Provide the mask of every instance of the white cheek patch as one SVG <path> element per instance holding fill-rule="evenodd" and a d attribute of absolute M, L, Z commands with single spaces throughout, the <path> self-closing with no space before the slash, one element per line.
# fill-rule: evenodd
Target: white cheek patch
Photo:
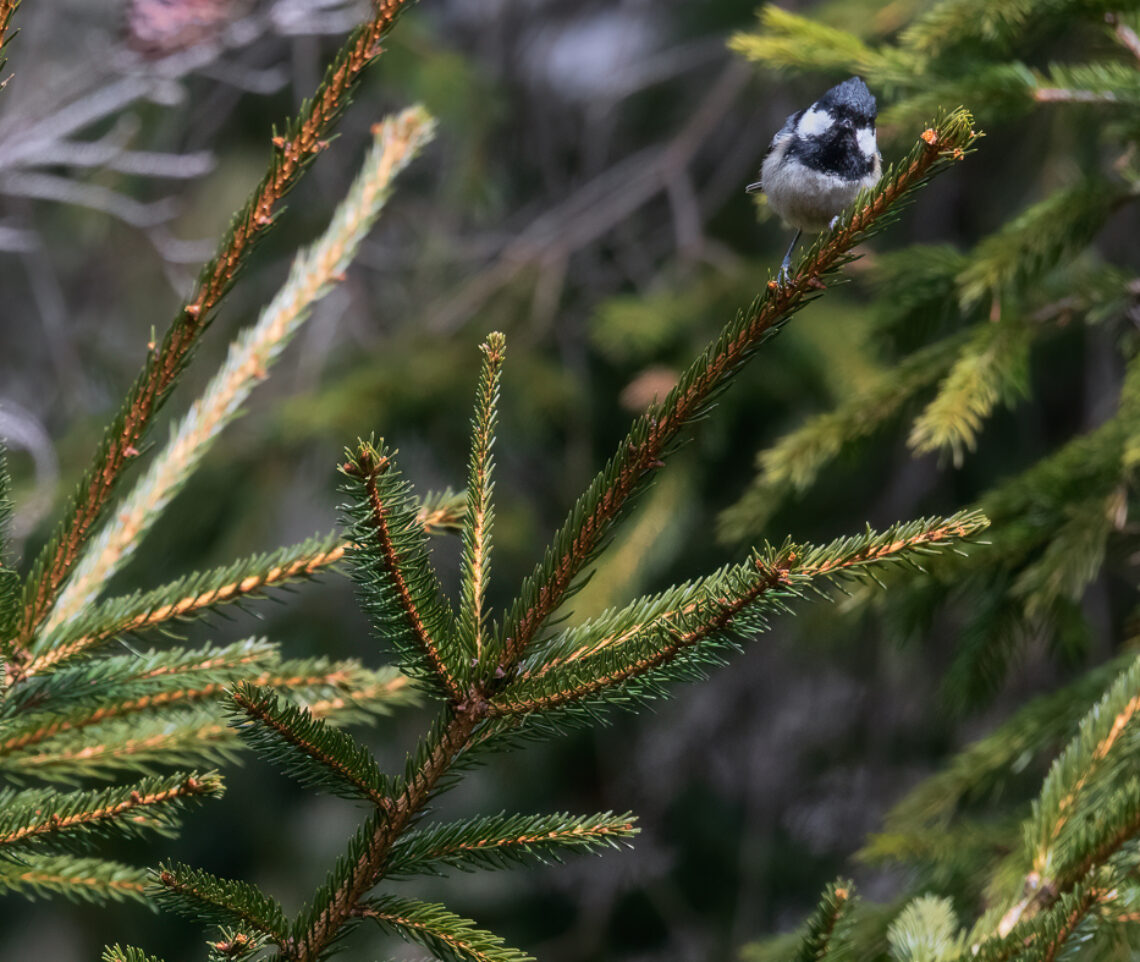
<path fill-rule="evenodd" d="M 876 133 L 873 128 L 865 127 L 857 129 L 856 136 L 858 146 L 863 155 L 869 158 L 874 156 L 877 151 Z"/>
<path fill-rule="evenodd" d="M 813 138 L 821 135 L 829 129 L 833 122 L 830 114 L 826 111 L 817 109 L 813 107 L 804 113 L 797 126 L 797 134 L 801 137 Z"/>

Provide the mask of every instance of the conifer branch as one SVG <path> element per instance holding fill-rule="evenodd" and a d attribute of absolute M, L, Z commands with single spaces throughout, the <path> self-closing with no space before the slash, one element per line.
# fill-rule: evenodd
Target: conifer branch
<path fill-rule="evenodd" d="M 94 601 L 107 581 L 123 564 L 228 423 L 236 417 L 256 385 L 267 378 L 267 370 L 311 312 L 312 306 L 341 279 L 391 192 L 392 182 L 432 137 L 435 124 L 422 108 L 412 108 L 374 127 L 372 145 L 359 173 L 321 238 L 295 258 L 287 280 L 253 326 L 244 331 L 231 346 L 227 360 L 173 432 L 170 440 L 116 513 L 114 524 L 107 524 L 86 547 L 42 626 L 45 635 L 71 620 Z"/>
<path fill-rule="evenodd" d="M 231 925 L 247 931 L 251 930 L 265 935 L 277 942 L 284 942 L 288 935 L 288 924 L 282 907 L 252 884 L 220 878 L 198 869 L 175 863 L 163 863 L 156 871 L 152 890 L 159 902 L 187 918 L 221 926 Z"/>
<path fill-rule="evenodd" d="M 1131 747 L 1140 735 L 1140 661 L 1136 660 L 1119 678 L 1084 720 L 1076 736 L 1054 763 L 1042 789 L 1039 803 L 1035 807 L 1032 829 L 1026 837 L 1033 840 L 1033 871 L 1046 880 L 1051 878 L 1054 847 L 1076 811 L 1075 806 L 1082 793 L 1119 762 L 1120 750 L 1115 755 L 1112 750 L 1125 740 Z"/>
<path fill-rule="evenodd" d="M 381 819 L 370 820 L 359 835 L 348 860 L 343 862 L 320 893 L 307 917 L 299 919 L 293 935 L 281 948 L 282 958 L 297 962 L 312 962 L 321 957 L 325 947 L 336 938 L 342 926 L 357 913 L 362 900 L 381 875 L 388 852 L 432 795 L 438 784 L 446 775 L 453 761 L 468 745 L 485 709 L 474 703 L 463 713 L 449 709 L 427 744 L 422 761 L 405 781 L 403 789 Z"/>
<path fill-rule="evenodd" d="M 60 895 L 75 901 L 101 902 L 128 899 L 144 901 L 148 875 L 146 870 L 102 859 L 61 856 L 25 856 L 18 862 L 0 861 L 0 892 L 11 892 L 36 895 Z"/>
<path fill-rule="evenodd" d="M 585 566 L 589 563 L 629 501 L 642 488 L 672 450 L 681 431 L 705 412 L 716 394 L 765 339 L 818 294 L 823 285 L 822 278 L 851 260 L 850 249 L 883 223 L 887 214 L 928 178 L 965 155 L 976 137 L 969 114 L 960 109 L 926 130 L 910 157 L 887 173 L 876 188 L 857 202 L 855 208 L 807 252 L 785 285 L 770 280 L 766 293 L 725 329 L 718 338 L 687 371 L 665 401 L 638 420 L 614 456 L 581 497 L 547 551 L 545 559 L 528 578 L 502 629 L 504 654 L 500 666 L 505 672 L 523 655 L 548 617 L 560 606 Z"/>
<path fill-rule="evenodd" d="M 13 38 L 16 34 L 8 34 L 11 26 L 11 20 L 22 0 L 0 0 L 0 53 Z M 0 56 L 0 70 L 4 67 L 7 60 Z M 0 78 L 0 90 L 7 82 L 7 78 Z"/>
<path fill-rule="evenodd" d="M 618 847 L 618 841 L 631 838 L 638 833 L 632 814 L 617 815 L 608 812 L 597 815 L 575 817 L 566 813 L 532 816 L 503 814 L 428 827 L 403 836 L 394 844 L 384 869 L 385 878 L 403 877 L 418 874 L 440 874 L 443 866 L 469 871 L 479 868 L 500 868 L 534 859 L 552 858 L 560 861 L 563 852 L 569 850 L 590 851 L 602 846 Z"/>
<path fill-rule="evenodd" d="M 32 775 L 45 780 L 74 781 L 77 776 L 106 778 L 114 771 L 150 772 L 158 764 L 212 763 L 234 759 L 238 745 L 233 735 L 213 709 L 200 707 L 193 709 L 184 709 L 146 720 L 128 717 L 106 721 L 95 729 L 63 734 L 43 745 L 39 751 L 19 752 L 0 758 L 0 766 L 11 772 Z"/>
<path fill-rule="evenodd" d="M 353 539 L 364 565 L 357 564 L 358 578 L 365 589 L 365 603 L 396 632 L 390 640 L 408 663 L 405 668 L 419 678 L 437 686 L 444 698 L 461 702 L 466 695 L 456 670 L 461 655 L 451 651 L 450 615 L 427 557 L 424 535 L 406 485 L 395 471 L 390 451 L 363 442 L 341 469 L 363 489 L 363 501 L 354 507 Z M 373 572 L 380 580 L 372 581 Z"/>
<path fill-rule="evenodd" d="M 1096 908 L 1116 898 L 1116 892 L 1112 887 L 1097 883 L 1097 879 L 1089 879 L 1060 898 L 1049 899 L 1045 911 L 1035 915 L 1028 915 L 1005 928 L 1010 919 L 1003 919 L 1002 928 L 998 935 L 980 943 L 970 957 L 978 962 L 1053 962 L 1075 931 Z"/>
<path fill-rule="evenodd" d="M 634 604 L 629 616 L 617 615 L 599 620 L 604 628 L 615 622 L 616 630 L 599 632 L 590 622 L 571 630 L 552 653 L 538 652 L 536 668 L 525 670 L 490 699 L 490 716 L 521 716 L 550 711 L 603 695 L 626 701 L 651 697 L 661 692 L 661 680 L 647 679 L 646 688 L 631 687 L 633 681 L 676 664 L 676 677 L 688 677 L 703 655 L 737 637 L 751 635 L 764 628 L 766 615 L 780 610 L 786 598 L 800 594 L 815 579 L 833 579 L 881 562 L 896 561 L 970 538 L 989 523 L 977 512 L 965 512 L 947 519 L 932 519 L 896 526 L 880 534 L 870 532 L 820 547 L 789 545 L 756 554 L 749 562 L 728 568 L 691 586 L 686 586 L 648 604 Z M 675 595 L 684 601 L 676 606 L 666 603 Z M 636 619 L 641 611 L 648 611 L 650 618 Z"/>
<path fill-rule="evenodd" d="M 684 426 L 702 415 L 719 389 L 772 331 L 819 292 L 820 278 L 850 260 L 850 248 L 883 222 L 893 207 L 940 169 L 964 156 L 975 138 L 967 112 L 957 111 L 926 131 L 911 157 L 888 176 L 838 227 L 809 250 L 786 285 L 770 281 L 766 295 L 731 324 L 691 368 L 665 402 L 636 423 L 625 444 L 588 489 L 534 575 L 528 579 L 503 631 L 499 666 L 505 679 L 515 670 L 536 632 L 562 600 L 627 503 L 657 468 Z M 363 489 L 364 497 L 353 510 L 352 539 L 361 554 L 356 570 L 375 623 L 395 625 L 412 636 L 417 651 L 405 656 L 420 675 L 439 679 L 451 702 L 430 738 L 410 764 L 402 788 L 382 817 L 370 819 L 306 916 L 298 920 L 292 937 L 281 949 L 282 959 L 304 962 L 318 959 L 346 922 L 358 913 L 361 901 L 381 876 L 392 846 L 445 779 L 455 759 L 470 747 L 476 730 L 487 717 L 494 690 L 462 692 L 434 638 L 411 590 L 422 589 L 427 607 L 436 605 L 437 591 L 422 549 L 405 535 L 418 526 L 404 518 L 409 495 L 392 468 L 388 452 L 363 443 L 342 470 Z M 797 561 L 804 576 L 840 576 L 858 566 L 892 558 L 945 540 L 974 533 L 984 522 L 968 514 L 921 532 L 901 530 L 880 543 L 869 537 L 845 544 L 841 558 L 815 553 Z M 402 547 L 414 552 L 414 583 L 401 576 L 409 557 L 394 550 L 393 533 L 400 535 Z M 731 601 L 705 623 L 728 625 L 735 613 Z M 402 524 L 389 526 L 387 498 L 392 500 Z M 763 572 L 779 581 L 779 568 Z"/>
<path fill-rule="evenodd" d="M 265 555 L 256 555 L 203 574 L 192 575 L 150 591 L 107 600 L 91 607 L 57 633 L 45 635 L 34 644 L 30 660 L 12 670 L 11 681 L 15 683 L 54 670 L 79 656 L 92 652 L 105 642 L 125 634 L 143 631 L 168 622 L 198 617 L 219 606 L 259 597 L 267 589 L 312 577 L 341 561 L 347 548 L 335 533 L 322 539 L 315 539 Z"/>
<path fill-rule="evenodd" d="M 1011 320 L 979 325 L 939 387 L 938 393 L 912 425 L 908 443 L 916 454 L 947 450 L 951 451 L 955 466 L 962 466 L 965 450 L 973 450 L 983 422 L 1000 403 L 1010 404 L 1027 394 L 1029 350 L 1036 328 Z"/>
<path fill-rule="evenodd" d="M 247 641 L 220 649 L 210 646 L 196 651 L 150 652 L 141 655 L 104 659 L 85 670 L 74 670 L 49 677 L 51 682 L 30 697 L 0 738 L 0 759 L 14 751 L 22 751 L 55 737 L 132 714 L 157 711 L 216 700 L 228 686 L 241 681 L 285 691 L 305 702 L 321 701 L 324 714 L 337 711 L 327 693 L 337 692 L 344 710 L 351 704 L 381 709 L 385 702 L 399 701 L 407 691 L 407 680 L 395 671 L 368 672 L 354 662 L 332 662 L 322 659 L 278 663 L 276 648 L 262 641 Z M 51 710 L 35 710 L 42 704 L 51 704 Z M 66 710 L 68 702 L 79 703 L 77 708 Z"/>
<path fill-rule="evenodd" d="M 815 911 L 805 924 L 798 949 L 790 962 L 824 962 L 841 959 L 845 948 L 846 934 L 844 930 L 850 918 L 851 912 L 857 900 L 853 882 L 841 879 L 829 885 Z"/>
<path fill-rule="evenodd" d="M 533 962 L 533 957 L 504 945 L 500 937 L 476 927 L 472 921 L 450 912 L 442 905 L 386 895 L 359 907 L 354 913 L 357 917 L 374 920 L 384 929 L 425 947 L 437 957 L 454 962 Z"/>
<path fill-rule="evenodd" d="M 121 474 L 138 452 L 153 418 L 182 372 L 195 345 L 212 320 L 212 314 L 244 266 L 254 246 L 274 223 L 279 203 L 327 143 L 327 138 L 364 70 L 381 52 L 380 42 L 409 3 L 405 0 L 376 0 L 371 19 L 354 30 L 335 57 L 313 99 L 305 103 L 297 119 L 286 125 L 285 134 L 273 137 L 273 151 L 268 171 L 235 218 L 215 257 L 202 270 L 195 293 L 176 316 L 161 345 L 154 348 L 129 393 L 126 404 L 107 429 L 94 462 L 81 481 L 58 528 L 33 565 L 24 594 L 20 646 L 26 645 L 53 605 L 58 592 L 74 566 L 94 524 L 100 519 Z"/>
<path fill-rule="evenodd" d="M 307 661 L 279 663 L 264 671 L 232 672 L 227 680 L 180 687 L 177 676 L 163 680 L 154 694 L 119 699 L 108 697 L 59 714 L 41 711 L 21 716 L 6 728 L 0 747 L 0 769 L 10 774 L 31 773 L 42 779 L 71 781 L 80 776 L 107 777 L 113 770 L 150 771 L 156 765 L 211 763 L 234 758 L 242 742 L 225 722 L 220 701 L 224 691 L 237 680 L 272 687 L 305 708 L 314 718 L 342 724 L 389 712 L 395 706 L 414 702 L 414 692 L 407 678 L 392 669 L 370 672 L 351 662 L 329 663 L 321 658 Z"/>
<path fill-rule="evenodd" d="M 486 626 L 485 595 L 490 572 L 494 511 L 492 502 L 494 465 L 492 451 L 498 418 L 497 406 L 506 345 L 505 336 L 494 331 L 480 347 L 484 357 L 478 384 L 469 463 L 466 508 L 462 533 L 463 544 L 461 602 L 457 625 L 459 642 L 467 656 L 477 662 L 483 660 Z"/>
<path fill-rule="evenodd" d="M 351 799 L 365 799 L 387 810 L 391 802 L 385 779 L 370 752 L 350 735 L 315 718 L 303 708 L 284 703 L 269 689 L 242 682 L 230 692 L 230 700 L 237 711 L 232 723 L 243 740 L 265 757 L 276 762 L 303 785 Z"/>
<path fill-rule="evenodd" d="M 73 843 L 91 837 L 110 834 L 133 837 L 148 829 L 167 835 L 177 824 L 177 817 L 190 801 L 203 797 L 217 797 L 223 793 L 223 783 L 217 773 L 183 774 L 146 779 L 137 784 L 96 791 L 80 791 L 62 794 L 44 788 L 3 793 L 0 809 L 0 853 L 19 853 L 34 843 Z"/>
<path fill-rule="evenodd" d="M 165 962 L 161 958 L 146 953 L 142 950 L 132 946 L 123 946 L 117 943 L 115 945 L 105 948 L 101 956 L 101 962 Z"/>

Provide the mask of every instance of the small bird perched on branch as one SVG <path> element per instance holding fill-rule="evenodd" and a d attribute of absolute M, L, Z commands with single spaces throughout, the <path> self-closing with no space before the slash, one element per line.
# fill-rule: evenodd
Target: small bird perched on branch
<path fill-rule="evenodd" d="M 872 187 L 880 179 L 882 168 L 881 156 L 877 147 L 875 124 L 877 113 L 876 100 L 861 78 L 853 77 L 830 89 L 808 108 L 792 114 L 773 138 L 761 170 L 761 181 L 748 185 L 747 193 L 764 191 L 773 210 L 796 232 L 781 265 L 780 280 L 786 280 L 795 246 L 804 230 L 819 231 L 833 223 L 837 215 L 853 201 L 861 189 Z"/>

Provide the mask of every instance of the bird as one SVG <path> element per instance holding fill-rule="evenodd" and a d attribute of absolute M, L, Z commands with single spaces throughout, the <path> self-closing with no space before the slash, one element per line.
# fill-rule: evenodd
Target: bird
<path fill-rule="evenodd" d="M 853 201 L 861 189 L 875 186 L 882 174 L 882 160 L 877 145 L 875 123 L 878 111 L 875 98 L 861 77 L 854 76 L 831 88 L 809 107 L 792 114 L 774 136 L 761 167 L 761 180 L 746 186 L 747 193 L 765 192 L 770 207 L 796 232 L 780 267 L 780 283 L 787 280 L 792 254 L 803 231 L 819 231 L 833 224 L 839 213 Z"/>

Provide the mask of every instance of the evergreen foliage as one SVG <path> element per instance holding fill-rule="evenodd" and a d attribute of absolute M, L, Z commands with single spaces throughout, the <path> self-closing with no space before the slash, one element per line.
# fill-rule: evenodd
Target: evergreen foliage
<path fill-rule="evenodd" d="M 719 520 L 723 541 L 752 541 L 792 499 L 810 495 L 823 472 L 866 438 L 902 431 L 914 457 L 934 452 L 964 466 L 1000 410 L 1026 406 L 1038 358 L 1077 324 L 1113 328 L 1135 305 L 1134 280 L 1126 273 L 1096 259 L 1089 246 L 1115 212 L 1140 197 L 1140 178 L 1129 161 L 1137 135 L 1108 113 L 1077 119 L 1075 112 L 1125 110 L 1140 71 L 1140 61 L 1127 39 L 1136 33 L 1108 5 L 1024 0 L 986 4 L 963 0 L 943 0 L 917 15 L 896 37 L 878 41 L 769 6 L 761 10 L 759 31 L 736 36 L 731 46 L 752 61 L 777 69 L 855 71 L 889 94 L 880 118 L 887 132 L 908 128 L 935 103 L 968 101 L 983 122 L 1017 114 L 1067 111 L 1065 122 L 1087 123 L 1088 149 L 1061 181 L 1045 180 L 1048 189 L 967 251 L 918 245 L 890 253 L 871 272 L 879 287 L 873 328 L 885 362 L 876 385 L 805 422 L 755 455 L 758 470 L 752 486 Z M 976 505 L 995 523 L 994 549 L 963 563 L 941 562 L 909 590 L 874 597 L 890 623 L 916 635 L 944 609 L 959 620 L 959 645 L 944 684 L 948 700 L 958 708 L 976 704 L 997 690 L 1027 639 L 1045 631 L 1061 651 L 1078 649 L 1088 632 L 1077 604 L 1126 536 L 1123 525 L 1134 468 L 1121 445 L 1135 433 L 1135 339 L 1125 334 L 1118 341 L 1126 373 L 1116 416 L 977 496 Z M 1119 46 L 1090 45 L 1097 59 L 1034 69 L 1038 41 L 1066 30 L 1098 31 L 1105 28 Z"/>
<path fill-rule="evenodd" d="M 948 601 L 965 614 L 947 684 L 962 704 L 999 685 L 1031 631 L 1079 634 L 1080 598 L 1122 539 L 1140 446 L 1140 363 L 1133 338 L 1121 338 L 1125 376 L 1116 412 L 1096 427 L 981 494 L 972 507 L 820 544 L 762 539 L 782 500 L 806 493 L 850 444 L 908 420 L 908 449 L 967 463 L 998 409 L 1029 397 L 1033 350 L 1069 324 L 1112 325 L 1136 297 L 1132 279 L 1087 253 L 1107 218 L 1140 195 L 1140 177 L 1124 152 L 1111 171 L 1097 167 L 1048 192 L 968 251 L 922 246 L 884 257 L 875 340 L 884 361 L 866 386 L 758 454 L 756 483 L 721 519 L 724 539 L 755 545 L 744 560 L 566 627 L 559 618 L 636 502 L 755 353 L 833 283 L 859 243 L 883 228 L 929 179 L 971 153 L 978 135 L 967 110 L 940 111 L 943 103 L 976 102 L 980 116 L 996 120 L 1041 109 L 1134 105 L 1138 65 L 1125 58 L 1040 67 L 1021 44 L 1111 9 L 1089 0 L 943 0 L 921 11 L 895 39 L 880 42 L 768 6 L 759 33 L 735 38 L 733 48 L 768 67 L 859 72 L 896 99 L 883 111 L 884 127 L 919 135 L 912 149 L 803 253 L 789 278 L 769 280 L 634 425 L 575 503 L 531 573 L 496 616 L 487 603 L 494 527 L 494 449 L 506 338 L 495 332 L 483 342 L 464 493 L 418 496 L 383 440 L 362 440 L 346 451 L 344 532 L 107 599 L 107 581 L 120 570 L 322 294 L 341 278 L 401 170 L 432 135 L 432 121 L 417 109 L 379 125 L 364 169 L 322 237 L 296 260 L 288 280 L 106 524 L 110 500 L 228 288 L 314 156 L 405 1 L 381 0 L 337 55 L 314 97 L 275 140 L 271 165 L 130 392 L 52 538 L 21 578 L 0 549 L 0 771 L 12 784 L 0 791 L 0 891 L 91 900 L 148 899 L 216 930 L 206 946 L 210 960 L 265 956 L 297 962 L 328 959 L 365 920 L 450 962 L 523 962 L 531 957 L 446 907 L 388 890 L 410 876 L 493 869 L 626 843 L 636 832 L 633 815 L 502 814 L 431 823 L 430 803 L 474 766 L 527 737 L 556 737 L 617 707 L 640 707 L 712 668 L 800 603 L 847 592 L 846 610 L 893 605 L 895 624 L 925 625 Z M 1132 769 L 1140 731 L 1140 661 L 1129 656 L 1027 707 L 900 802 L 864 857 L 916 863 L 920 882 L 947 887 L 886 908 L 855 901 L 852 882 L 832 883 L 800 934 L 778 942 L 781 957 L 819 961 L 874 957 L 906 962 L 1052 960 L 1136 917 L 1140 783 Z M 144 886 L 139 870 L 86 854 L 102 839 L 172 833 L 190 803 L 222 793 L 221 776 L 167 769 L 230 758 L 240 741 L 305 787 L 351 800 L 365 810 L 359 826 L 307 904 L 293 916 L 259 887 L 180 864 L 164 863 Z M 112 641 L 256 599 L 270 589 L 327 570 L 344 558 L 373 631 L 395 664 L 377 669 L 323 659 L 286 660 L 266 641 L 109 654 Z M 364 743 L 336 726 L 410 701 L 430 699 L 437 714 L 399 774 L 387 774 Z M 443 529 L 460 534 L 459 596 L 448 599 L 432 560 L 428 536 Z M 1101 147 L 1135 146 L 1125 122 L 1102 125 Z M 1062 740 L 1067 741 L 1031 802 L 1024 789 Z M 140 948 L 112 946 L 105 962 L 153 962 Z M 1014 802 L 994 816 L 980 804 L 1006 788 Z M 0 543 L 11 508 L 0 462 Z M 994 520 L 986 551 L 959 551 Z M 977 919 L 962 930 L 950 894 Z M 13 6 L 0 0 L 0 40 Z"/>
<path fill-rule="evenodd" d="M 918 245 L 887 253 L 868 272 L 877 289 L 871 333 L 881 383 L 802 423 L 757 454 L 753 486 L 719 520 L 722 540 L 747 542 L 776 522 L 793 497 L 809 497 L 825 472 L 833 483 L 842 457 L 871 435 L 903 438 L 913 456 L 935 453 L 965 469 L 975 506 L 991 520 L 988 550 L 934 559 L 904 587 L 888 577 L 886 593 L 855 589 L 845 610 L 881 613 L 888 634 L 921 638 L 946 625 L 956 641 L 943 683 L 944 704 L 958 712 L 979 705 L 1000 690 L 1028 650 L 1049 651 L 1072 667 L 1084 658 L 1091 631 L 1083 599 L 1093 583 L 1103 590 L 1123 557 L 1136 552 L 1133 526 L 1138 375 L 1134 275 L 1098 255 L 1094 243 L 1111 219 L 1140 196 L 1135 156 L 1138 129 L 1128 118 L 1140 72 L 1134 5 L 1040 0 L 944 0 L 906 10 L 909 23 L 849 30 L 834 25 L 835 7 L 822 12 L 822 22 L 766 6 L 757 31 L 733 38 L 733 49 L 766 68 L 860 74 L 884 94 L 881 128 L 889 139 L 938 103 L 968 101 L 983 124 L 1021 136 L 1018 213 L 966 250 Z M 906 905 L 859 906 L 865 927 L 851 945 L 859 958 L 895 959 L 986 960 L 1131 957 L 1140 797 L 1134 770 L 1138 677 L 1134 651 L 1125 651 L 1024 706 L 902 797 L 859 855 L 863 861 L 912 869 Z M 1002 407 L 1027 425 L 1043 384 L 1041 358 L 1072 340 L 1074 326 L 1112 346 L 1121 376 L 1113 410 L 1043 454 L 1027 444 L 996 473 L 992 450 L 978 458 Z M 1131 588 L 1112 597 L 1128 614 L 1116 642 L 1131 649 L 1136 596 Z M 768 959 L 786 942 L 758 943 L 747 956 Z M 1064 33 L 1071 62 L 1056 62 L 1055 39 Z M 960 931 L 955 909 L 971 921 Z"/>
<path fill-rule="evenodd" d="M 827 887 L 815 912 L 806 922 L 801 937 L 799 949 L 793 957 L 794 962 L 839 962 L 850 957 L 850 925 L 855 896 L 853 883 L 848 880 L 838 880 Z"/>
<path fill-rule="evenodd" d="M 827 596 L 826 588 L 901 563 L 918 570 L 918 560 L 972 538 L 988 523 L 977 511 L 910 522 L 817 546 L 788 542 L 755 550 L 746 561 L 570 628 L 558 628 L 551 619 L 577 585 L 630 501 L 651 481 L 691 426 L 756 349 L 821 289 L 819 279 L 846 262 L 851 247 L 934 172 L 964 155 L 975 136 L 966 113 L 956 110 L 928 129 L 910 156 L 808 253 L 786 285 L 772 280 L 761 297 L 729 323 L 682 377 L 673 392 L 641 418 L 578 502 L 493 635 L 484 602 L 493 523 L 491 460 L 505 338 L 496 332 L 486 338 L 477 389 L 462 540 L 460 605 L 453 613 L 431 563 L 413 489 L 399 472 L 392 449 L 376 440 L 361 441 L 345 455 L 349 556 L 372 629 L 423 691 L 440 703 L 439 714 L 396 778 L 385 775 L 363 746 L 261 688 L 239 683 L 230 694 L 243 739 L 301 783 L 371 804 L 372 809 L 306 908 L 285 928 L 255 895 L 216 880 L 188 883 L 185 871 L 164 870 L 159 876 L 186 911 L 215 924 L 226 922 L 274 941 L 280 958 L 306 962 L 327 957 L 356 923 L 365 918 L 446 960 L 521 960 L 530 958 L 445 907 L 373 890 L 386 881 L 450 869 L 500 868 L 532 857 L 557 858 L 564 852 L 615 843 L 634 834 L 632 816 L 500 815 L 422 826 L 427 804 L 470 767 L 485 760 L 487 744 L 509 745 L 517 734 L 559 736 L 572 719 L 595 720 L 607 705 L 637 705 L 721 661 L 728 650 L 764 631 L 769 617 L 799 599 Z M 838 917 L 847 892 L 838 888 L 830 894 Z"/>
<path fill-rule="evenodd" d="M 179 769 L 230 760 L 241 743 L 227 724 L 222 695 L 231 685 L 262 693 L 258 705 L 292 720 L 301 718 L 340 748 L 350 737 L 330 726 L 373 717 L 413 700 L 408 679 L 392 668 L 366 669 L 357 662 L 319 658 L 283 659 L 276 645 L 260 639 L 192 648 L 176 643 L 138 652 L 127 641 L 155 629 L 177 638 L 177 624 L 234 604 L 249 605 L 270 590 L 330 570 L 347 550 L 339 533 L 181 577 L 165 585 L 106 599 L 108 581 L 126 562 L 225 426 L 243 411 L 246 400 L 319 299 L 340 280 L 382 209 L 395 177 L 433 136 L 434 122 L 418 107 L 377 125 L 360 173 L 318 240 L 298 255 L 284 284 L 254 324 L 237 337 L 223 366 L 173 429 L 170 438 L 110 518 L 100 525 L 128 463 L 141 457 L 148 425 L 183 371 L 198 340 L 259 236 L 274 222 L 276 205 L 319 151 L 364 67 L 379 54 L 378 41 L 399 15 L 403 2 L 382 2 L 340 51 L 316 95 L 275 142 L 270 167 L 199 280 L 199 286 L 161 342 L 150 347 L 142 370 L 56 532 L 22 577 L 8 553 L 9 482 L 0 450 L 0 650 L 4 659 L 0 710 L 0 890 L 28 895 L 57 895 L 85 901 L 150 900 L 142 870 L 100 857 L 90 849 L 100 841 L 173 834 L 188 805 L 223 792 L 222 776 Z M 423 532 L 459 522 L 455 499 L 445 494 L 414 506 Z M 246 891 L 196 875 L 192 881 L 228 897 Z M 13 4 L 0 3 L 0 35 L 4 42 Z M 108 957 L 145 958 L 137 950 L 115 948 Z M 249 934 L 238 933 L 237 949 L 256 948 Z M 250 918 L 269 924 L 263 904 Z M 236 918 L 222 913 L 208 917 L 226 925 Z M 52 787 L 53 782 L 75 785 L 74 791 Z M 284 928 L 270 928 L 268 935 L 284 937 Z"/>

